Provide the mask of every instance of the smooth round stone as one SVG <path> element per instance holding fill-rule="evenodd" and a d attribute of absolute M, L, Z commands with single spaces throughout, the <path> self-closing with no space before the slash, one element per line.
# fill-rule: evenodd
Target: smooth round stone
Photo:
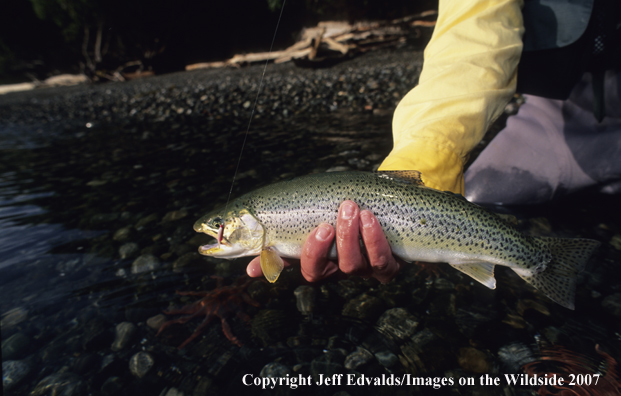
<path fill-rule="evenodd" d="M 22 307 L 16 307 L 6 312 L 3 316 L 0 322 L 0 326 L 3 330 L 7 330 L 22 322 L 26 320 L 28 316 L 28 310 Z"/>
<path fill-rule="evenodd" d="M 112 351 L 118 351 L 124 349 L 131 341 L 136 332 L 137 328 L 133 323 L 129 322 L 122 322 L 117 325 L 115 329 L 115 339 L 111 346 Z"/>
<path fill-rule="evenodd" d="M 358 346 L 355 351 L 348 355 L 345 360 L 344 366 L 348 369 L 354 369 L 365 364 L 371 360 L 373 356 L 369 351 L 359 346 Z"/>
<path fill-rule="evenodd" d="M 9 360 L 2 363 L 2 382 L 4 390 L 9 390 L 13 387 L 18 383 L 30 372 L 31 368 L 29 364 L 26 360 Z"/>
<path fill-rule="evenodd" d="M 55 373 L 44 378 L 36 385 L 34 390 L 29 394 L 32 396 L 57 395 L 67 396 L 82 395 L 85 393 L 85 387 L 80 378 L 80 377 L 73 373 L 65 372 L 63 373 Z"/>
<path fill-rule="evenodd" d="M 266 377 L 281 378 L 291 374 L 291 370 L 285 365 L 281 363 L 277 362 L 267 363 L 260 371 L 260 376 L 265 378 Z"/>
<path fill-rule="evenodd" d="M 389 368 L 393 366 L 397 363 L 399 359 L 398 358 L 394 353 L 387 351 L 383 351 L 375 354 L 375 356 L 379 363 L 383 366 Z"/>
<path fill-rule="evenodd" d="M 160 267 L 160 260 L 156 257 L 149 254 L 139 256 L 132 264 L 131 269 L 132 274 L 139 274 L 147 272 L 153 271 Z"/>
<path fill-rule="evenodd" d="M 20 332 L 13 335 L 2 342 L 1 346 L 2 354 L 2 358 L 8 360 L 14 360 L 18 359 L 22 357 L 27 353 L 30 348 L 30 338 L 25 334 Z"/>
<path fill-rule="evenodd" d="M 129 365 L 130 371 L 135 377 L 141 378 L 145 376 L 150 370 L 154 364 L 154 359 L 149 353 L 145 352 L 138 352 L 130 358 Z"/>
<path fill-rule="evenodd" d="M 158 315 L 148 318 L 146 321 L 147 326 L 155 330 L 159 330 L 163 323 L 167 321 L 167 317 L 166 316 L 162 314 L 158 314 Z"/>
<path fill-rule="evenodd" d="M 298 287 L 294 290 L 294 294 L 296 299 L 296 305 L 299 312 L 305 315 L 311 314 L 314 311 L 316 294 L 315 288 L 311 286 L 304 285 Z"/>
<path fill-rule="evenodd" d="M 119 248 L 119 256 L 123 259 L 134 257 L 138 255 L 140 251 L 139 245 L 133 242 L 129 242 L 124 244 Z"/>
<path fill-rule="evenodd" d="M 123 227 L 115 232 L 112 239 L 118 242 L 127 242 L 132 239 L 131 238 L 133 234 L 134 230 L 133 227 Z"/>

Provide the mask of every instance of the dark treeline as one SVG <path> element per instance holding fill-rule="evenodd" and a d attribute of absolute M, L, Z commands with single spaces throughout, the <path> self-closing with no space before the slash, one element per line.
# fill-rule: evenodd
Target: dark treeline
<path fill-rule="evenodd" d="M 94 76 L 97 72 L 108 73 L 131 61 L 158 73 L 180 70 L 188 63 L 226 59 L 237 53 L 255 51 L 268 51 L 282 4 L 282 0 L 83 0 L 4 0 L 0 20 L 0 76 L 3 81 L 18 78 L 44 78 L 51 73 L 66 72 L 83 72 Z M 287 0 L 275 44 L 278 49 L 293 43 L 301 27 L 314 25 L 320 20 L 351 20 L 395 18 L 435 7 L 435 0 Z"/>

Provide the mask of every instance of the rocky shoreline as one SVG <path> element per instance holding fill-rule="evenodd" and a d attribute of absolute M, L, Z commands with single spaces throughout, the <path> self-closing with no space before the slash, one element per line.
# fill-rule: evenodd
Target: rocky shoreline
<path fill-rule="evenodd" d="M 256 65 L 237 69 L 213 69 L 174 73 L 125 82 L 40 89 L 0 95 L 0 118 L 4 124 L 23 125 L 56 123 L 61 124 L 85 123 L 188 122 L 227 118 L 240 118 L 243 123 L 247 122 L 264 71 L 263 88 L 258 98 L 255 117 L 282 120 L 299 115 L 320 114 L 343 110 L 357 112 L 390 113 L 402 97 L 417 83 L 423 60 L 422 51 L 406 47 L 394 50 L 381 50 L 361 55 L 328 68 L 313 69 L 298 67 L 291 63 L 283 64 Z"/>

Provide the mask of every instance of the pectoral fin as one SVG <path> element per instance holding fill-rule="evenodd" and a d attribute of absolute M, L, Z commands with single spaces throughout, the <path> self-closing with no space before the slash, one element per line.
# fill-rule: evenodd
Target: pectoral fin
<path fill-rule="evenodd" d="M 260 257 L 260 263 L 263 274 L 270 283 L 274 283 L 278 278 L 280 274 L 284 268 L 284 263 L 281 257 L 277 254 L 275 250 L 269 247 L 265 247 L 261 252 Z"/>
<path fill-rule="evenodd" d="M 451 263 L 450 265 L 454 268 L 469 276 L 491 289 L 496 289 L 496 281 L 494 277 L 494 264 L 485 262 L 464 262 L 462 263 Z"/>

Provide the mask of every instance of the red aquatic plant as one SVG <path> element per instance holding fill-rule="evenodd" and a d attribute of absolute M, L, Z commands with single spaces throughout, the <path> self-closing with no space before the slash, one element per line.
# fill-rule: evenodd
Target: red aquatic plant
<path fill-rule="evenodd" d="M 590 357 L 569 350 L 561 346 L 555 346 L 542 348 L 540 359 L 524 365 L 523 368 L 528 375 L 546 376 L 550 377 L 554 375 L 564 379 L 563 385 L 542 385 L 537 391 L 538 395 L 577 396 L 606 396 L 621 395 L 619 391 L 621 387 L 616 369 L 617 363 L 615 359 L 596 345 L 595 349 L 602 359 L 597 365 Z"/>
<path fill-rule="evenodd" d="M 229 324 L 226 319 L 233 314 L 246 322 L 250 322 L 250 318 L 242 309 L 244 303 L 257 307 L 260 305 L 257 302 L 251 299 L 245 290 L 253 280 L 245 276 L 238 279 L 231 285 L 224 286 L 222 277 L 212 276 L 212 278 L 217 279 L 217 286 L 214 290 L 201 292 L 176 292 L 180 295 L 198 296 L 203 298 L 191 304 L 183 307 L 179 309 L 175 309 L 163 312 L 168 315 L 172 315 L 185 314 L 186 316 L 163 323 L 157 334 L 158 335 L 166 328 L 175 323 L 183 324 L 198 316 L 205 316 L 204 320 L 196 329 L 192 335 L 177 348 L 182 349 L 198 336 L 215 318 L 220 318 L 222 329 L 225 336 L 234 344 L 242 347 L 242 343 L 232 332 Z"/>

